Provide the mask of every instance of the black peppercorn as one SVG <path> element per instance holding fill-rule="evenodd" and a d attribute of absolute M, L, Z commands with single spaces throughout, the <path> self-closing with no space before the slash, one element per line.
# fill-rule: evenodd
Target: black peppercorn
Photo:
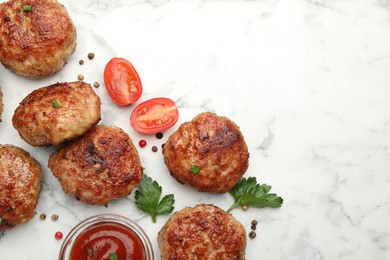
<path fill-rule="evenodd" d="M 249 231 L 249 236 L 252 240 L 253 239 L 256 237 L 256 232 L 252 231 L 250 233 Z"/>

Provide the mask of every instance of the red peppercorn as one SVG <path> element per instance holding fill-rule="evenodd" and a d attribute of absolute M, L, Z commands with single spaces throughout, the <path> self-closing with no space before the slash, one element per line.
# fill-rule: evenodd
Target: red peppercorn
<path fill-rule="evenodd" d="M 55 238 L 58 240 L 62 239 L 63 235 L 62 232 L 58 231 L 55 233 Z"/>
<path fill-rule="evenodd" d="M 142 148 L 146 146 L 147 142 L 145 140 L 141 139 L 139 142 L 139 146 Z"/>

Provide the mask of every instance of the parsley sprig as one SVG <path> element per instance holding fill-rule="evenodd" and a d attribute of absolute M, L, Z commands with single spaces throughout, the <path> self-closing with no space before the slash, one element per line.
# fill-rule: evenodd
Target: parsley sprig
<path fill-rule="evenodd" d="M 241 205 L 253 206 L 260 208 L 268 207 L 275 208 L 281 207 L 283 203 L 283 199 L 275 194 L 269 192 L 272 187 L 266 184 L 261 184 L 257 183 L 256 177 L 250 177 L 247 179 L 243 178 L 230 190 L 230 194 L 234 197 L 235 203 L 226 211 L 228 212 L 237 207 Z"/>
<path fill-rule="evenodd" d="M 138 189 L 135 193 L 135 198 L 137 207 L 143 211 L 151 215 L 153 222 L 156 223 L 156 216 L 158 215 L 171 213 L 174 209 L 173 205 L 175 201 L 173 194 L 165 195 L 160 201 L 162 191 L 162 187 L 155 181 L 150 177 L 144 174 L 141 182 Z"/>

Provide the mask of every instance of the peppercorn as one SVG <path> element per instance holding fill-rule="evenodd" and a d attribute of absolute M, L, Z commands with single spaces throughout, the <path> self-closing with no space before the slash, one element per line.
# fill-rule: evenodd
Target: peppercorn
<path fill-rule="evenodd" d="M 258 224 L 258 221 L 254 220 L 252 220 L 251 224 L 255 226 Z"/>
<path fill-rule="evenodd" d="M 79 62 L 80 65 L 83 65 L 84 64 L 84 60 L 80 59 Z"/>
<path fill-rule="evenodd" d="M 249 208 L 249 206 L 247 205 L 243 205 L 241 206 L 242 210 L 247 211 Z"/>
<path fill-rule="evenodd" d="M 52 214 L 51 218 L 53 222 L 54 221 L 57 221 L 59 217 L 58 214 Z"/>
<path fill-rule="evenodd" d="M 83 79 L 84 81 L 84 75 L 80 74 L 78 76 L 78 80 L 82 81 Z"/>
<path fill-rule="evenodd" d="M 256 230 L 256 225 L 251 225 L 251 229 L 254 230 Z"/>
<path fill-rule="evenodd" d="M 156 138 L 158 139 L 162 139 L 163 137 L 163 133 L 159 132 L 160 133 L 156 133 Z"/>
<path fill-rule="evenodd" d="M 40 217 L 41 220 L 45 220 L 46 219 L 46 215 L 45 214 L 41 214 Z"/>
<path fill-rule="evenodd" d="M 99 82 L 95 81 L 93 84 L 94 87 L 97 88 L 100 86 Z"/>
<path fill-rule="evenodd" d="M 63 233 L 59 231 L 58 230 L 55 234 L 55 238 L 58 240 L 61 240 L 63 236 Z"/>
<path fill-rule="evenodd" d="M 164 142 L 161 146 L 162 150 L 164 148 L 165 144 Z"/>
<path fill-rule="evenodd" d="M 87 55 L 89 59 L 93 59 L 95 55 L 94 53 L 88 53 L 88 55 Z"/>
<path fill-rule="evenodd" d="M 251 231 L 250 233 L 249 231 L 249 236 L 252 240 L 253 239 L 256 237 L 256 232 L 255 231 Z"/>
<path fill-rule="evenodd" d="M 139 146 L 142 148 L 146 146 L 147 144 L 148 143 L 144 140 L 142 138 L 139 142 Z"/>
<path fill-rule="evenodd" d="M 157 152 L 158 150 L 157 146 L 153 146 L 152 149 L 153 152 Z"/>

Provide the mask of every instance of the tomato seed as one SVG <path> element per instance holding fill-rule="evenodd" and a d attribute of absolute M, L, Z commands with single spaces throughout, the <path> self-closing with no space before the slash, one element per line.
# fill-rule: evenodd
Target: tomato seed
<path fill-rule="evenodd" d="M 58 231 L 55 233 L 55 239 L 59 240 L 62 239 L 63 235 L 62 232 Z"/>
<path fill-rule="evenodd" d="M 142 148 L 146 146 L 147 144 L 148 143 L 144 140 L 142 138 L 139 142 L 139 146 Z"/>

